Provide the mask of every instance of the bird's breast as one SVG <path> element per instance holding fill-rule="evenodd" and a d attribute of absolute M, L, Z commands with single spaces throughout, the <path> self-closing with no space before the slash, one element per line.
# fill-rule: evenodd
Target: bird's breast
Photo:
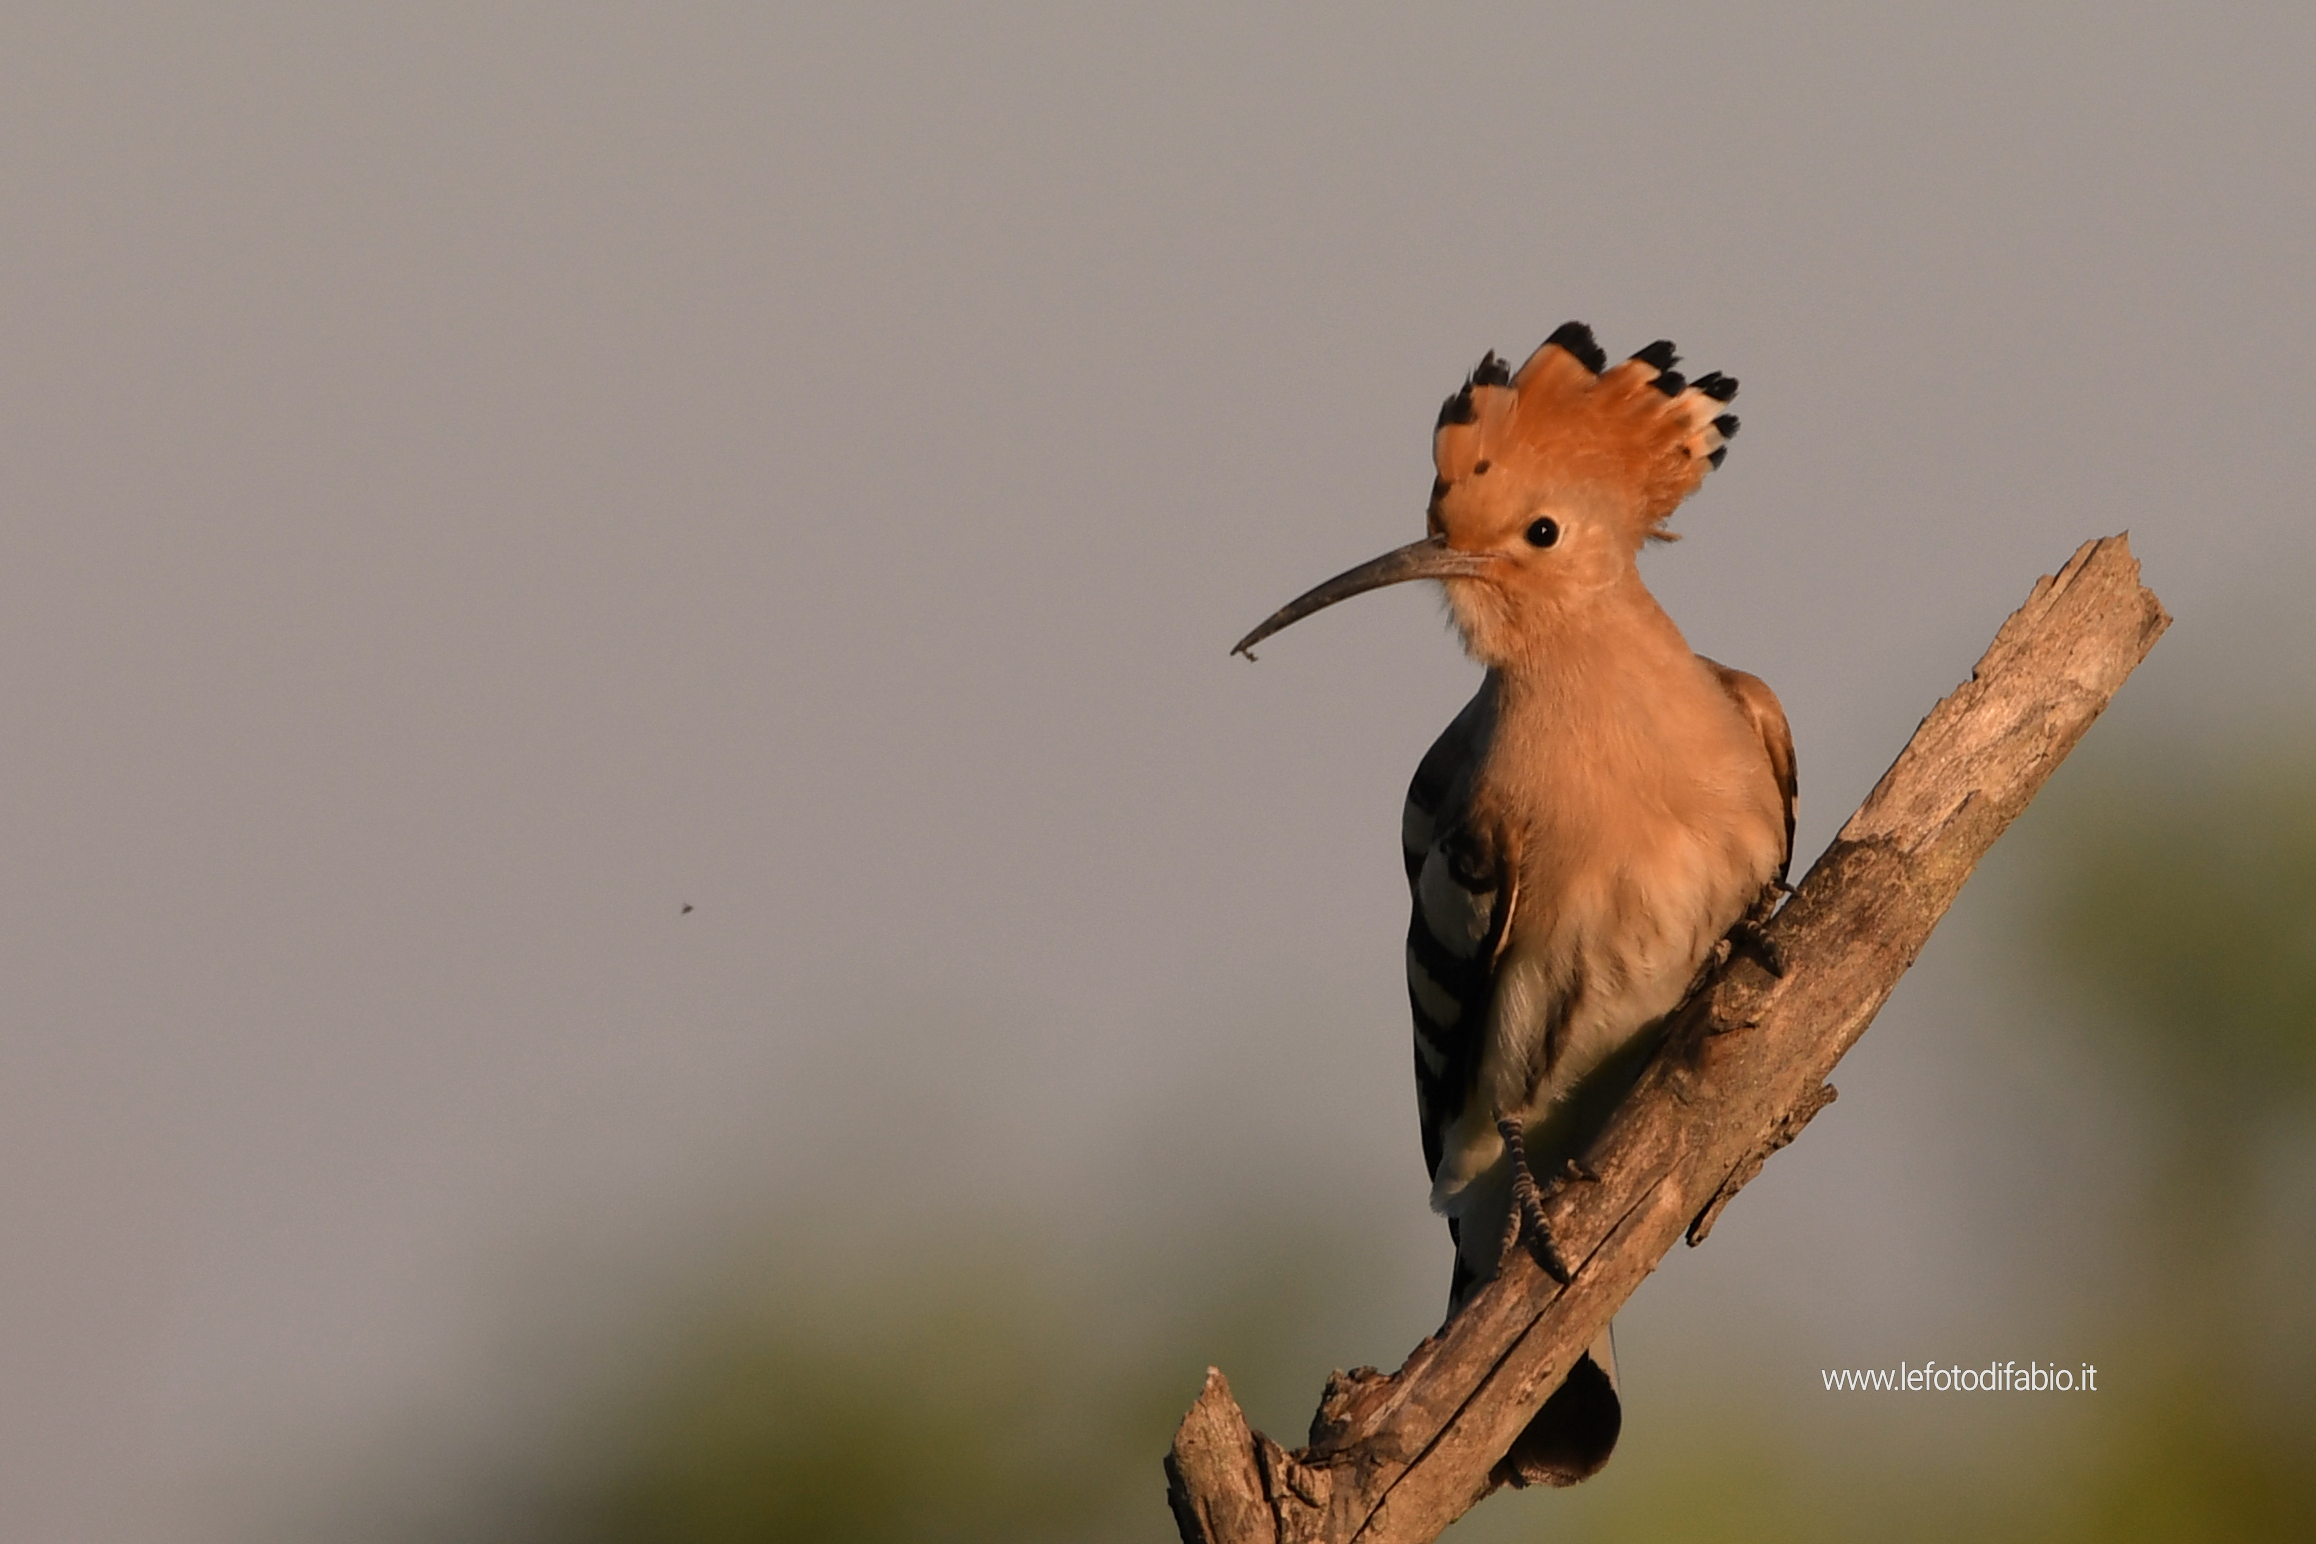
<path fill-rule="evenodd" d="M 1515 899 L 1495 962 L 1470 1099 L 1461 1112 L 1434 1190 L 1439 1203 L 1497 1161 L 1496 1120 L 1511 1115 L 1531 1129 L 1531 1152 L 1541 1158 L 1575 1157 L 1655 1043 L 1655 1030 L 1680 1000 L 1714 946 L 1743 915 L 1777 867 L 1782 851 L 1782 816 L 1770 770 L 1757 749 L 1749 753 L 1658 761 L 1641 769 L 1587 769 L 1575 758 L 1562 758 L 1558 776 L 1522 801 L 1501 834 Z"/>

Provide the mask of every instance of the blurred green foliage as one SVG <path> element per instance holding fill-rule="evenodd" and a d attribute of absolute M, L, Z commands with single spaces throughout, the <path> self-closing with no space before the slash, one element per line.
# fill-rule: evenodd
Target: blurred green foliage
<path fill-rule="evenodd" d="M 2229 1125 L 2307 1103 L 2316 1080 L 2316 755 L 2267 751 L 2215 769 L 2190 770 L 2151 757 L 2096 766 L 2085 786 L 2054 802 L 2055 827 L 2043 868 L 2047 925 L 2039 938 L 2062 981 L 2104 1014 L 2153 1080 L 2150 1092 L 2191 1120 Z"/>
<path fill-rule="evenodd" d="M 2051 1536 L 2091 1540 L 2316 1540 L 2316 1409 L 2305 1346 L 2260 1309 L 2263 1271 L 2290 1273 L 2279 1298 L 2302 1324 L 2316 1308 L 2307 1240 L 2316 1227 L 2307 1195 L 2277 1197 L 2274 1170 L 2306 1163 L 2316 1112 L 2316 748 L 2305 744 L 2214 755 L 2211 747 L 2098 756 L 2047 799 L 2046 824 L 2025 843 L 2037 873 L 2028 891 L 2035 920 L 2016 940 L 2087 1026 L 2079 1050 L 2131 1087 L 2147 1171 L 2134 1193 L 2132 1250 L 2141 1287 L 2131 1334 L 2149 1372 L 2129 1399 L 2103 1402 L 2098 1430 Z"/>
<path fill-rule="evenodd" d="M 656 1370 L 567 1455 L 558 1494 L 546 1496 L 556 1538 L 600 1544 L 918 1541 L 941 1544 L 1069 1538 L 1090 1519 L 1123 1513 L 1120 1455 L 1134 1446 L 1133 1401 L 1119 1381 L 1143 1369 L 1102 1367 L 1078 1323 L 1032 1280 L 958 1270 L 952 1263 L 932 1275 L 854 1282 L 839 1299 L 779 1291 L 727 1302 L 707 1312 Z M 1072 1376 L 1097 1378 L 1110 1397 L 1087 1401 Z"/>
<path fill-rule="evenodd" d="M 967 1233 L 935 1229 L 894 1248 L 798 1247 L 811 1229 L 795 1222 L 701 1270 L 701 1287 L 625 1333 L 651 1348 L 628 1375 L 597 1391 L 533 1459 L 481 1482 L 472 1512 L 493 1521 L 454 1533 L 543 1544 L 906 1544 L 1173 1539 L 1159 1461 L 1210 1360 L 1226 1364 L 1249 1407 L 1303 1405 L 1324 1373 L 1324 1343 L 1341 1341 L 1339 1305 L 1313 1295 L 1354 1274 L 1338 1267 L 1337 1241 L 1296 1230 L 1236 1233 L 1190 1255 L 1072 1264 L 998 1220 Z"/>

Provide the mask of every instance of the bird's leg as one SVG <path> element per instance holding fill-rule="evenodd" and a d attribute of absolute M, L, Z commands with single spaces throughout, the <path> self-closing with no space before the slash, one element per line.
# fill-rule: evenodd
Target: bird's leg
<path fill-rule="evenodd" d="M 1532 1251 L 1541 1267 L 1557 1282 L 1564 1284 L 1570 1279 L 1570 1272 L 1558 1254 L 1543 1213 L 1541 1192 L 1527 1160 L 1521 1128 L 1517 1120 L 1508 1118 L 1498 1121 L 1498 1129 L 1512 1162 L 1511 1202 L 1503 1247 L 1506 1254 L 1526 1236 L 1532 1243 Z"/>

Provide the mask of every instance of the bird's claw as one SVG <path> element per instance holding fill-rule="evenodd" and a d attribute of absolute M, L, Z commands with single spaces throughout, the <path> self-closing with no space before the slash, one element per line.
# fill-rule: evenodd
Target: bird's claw
<path fill-rule="evenodd" d="M 1734 924 L 1727 935 L 1732 948 L 1752 955 L 1772 977 L 1782 979 L 1787 973 L 1787 961 L 1781 945 L 1756 921 L 1745 919 Z"/>
<path fill-rule="evenodd" d="M 1558 1253 L 1542 1209 L 1542 1194 L 1525 1155 L 1524 1141 L 1517 1120 L 1499 1120 L 1498 1128 L 1512 1159 L 1513 1169 L 1510 1209 L 1502 1252 L 1506 1254 L 1525 1241 L 1540 1267 L 1555 1281 L 1566 1285 L 1572 1274 Z"/>

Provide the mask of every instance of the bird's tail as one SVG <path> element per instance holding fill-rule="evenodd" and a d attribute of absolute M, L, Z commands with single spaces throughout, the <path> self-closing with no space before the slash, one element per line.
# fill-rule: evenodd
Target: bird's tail
<path fill-rule="evenodd" d="M 1611 1329 L 1605 1328 L 1497 1465 L 1494 1476 L 1498 1484 L 1569 1486 L 1596 1475 L 1612 1455 L 1621 1430 L 1621 1403 L 1617 1388 Z"/>
<path fill-rule="evenodd" d="M 1576 1484 L 1599 1472 L 1612 1455 L 1621 1431 L 1621 1414 L 1611 1326 L 1605 1327 L 1495 1467 L 1494 1483 L 1522 1487 L 1532 1484 L 1563 1486 Z M 1481 1280 L 1459 1252 L 1452 1268 L 1450 1318 L 1458 1311 Z M 1451 1234 L 1460 1233 L 1457 1219 L 1450 1218 Z"/>

